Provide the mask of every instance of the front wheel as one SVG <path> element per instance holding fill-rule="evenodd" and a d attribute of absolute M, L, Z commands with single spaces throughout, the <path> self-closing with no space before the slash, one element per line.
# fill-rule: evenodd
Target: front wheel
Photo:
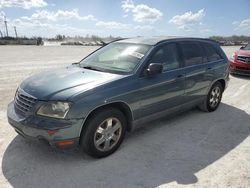
<path fill-rule="evenodd" d="M 111 154 L 116 151 L 122 142 L 125 134 L 127 121 L 125 117 L 122 112 L 113 108 L 105 109 L 101 111 L 96 112 L 90 119 L 87 123 L 83 133 L 81 137 L 81 146 L 83 150 L 88 154 L 94 157 L 98 158 L 107 156 Z"/>
<path fill-rule="evenodd" d="M 223 92 L 223 89 L 221 83 L 217 82 L 211 87 L 211 88 L 205 100 L 204 101 L 199 107 L 201 110 L 209 112 L 212 112 L 216 110 L 220 104 Z"/>

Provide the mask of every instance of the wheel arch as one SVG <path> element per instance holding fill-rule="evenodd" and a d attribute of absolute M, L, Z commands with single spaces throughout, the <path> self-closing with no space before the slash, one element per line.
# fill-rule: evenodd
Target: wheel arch
<path fill-rule="evenodd" d="M 214 84 L 218 82 L 222 85 L 223 91 L 223 93 L 226 88 L 226 83 L 225 79 L 221 78 L 219 79 L 217 79 L 213 81 L 210 85 L 210 86 L 207 91 L 207 95 L 210 89 L 211 89 Z"/>
<path fill-rule="evenodd" d="M 224 92 L 226 85 L 226 81 L 224 79 L 220 79 L 215 82 L 214 83 L 218 82 L 222 85 L 223 91 Z"/>
<path fill-rule="evenodd" d="M 115 108 L 119 110 L 123 113 L 126 118 L 127 122 L 127 131 L 131 131 L 132 130 L 133 114 L 131 109 L 127 103 L 122 101 L 116 101 L 118 102 L 113 102 L 106 104 L 104 104 L 95 108 L 89 112 L 84 121 L 82 126 L 80 136 L 82 136 L 82 132 L 83 132 L 86 126 L 86 125 L 91 118 L 93 118 L 94 115 L 100 111 L 101 111 L 107 108 Z"/>

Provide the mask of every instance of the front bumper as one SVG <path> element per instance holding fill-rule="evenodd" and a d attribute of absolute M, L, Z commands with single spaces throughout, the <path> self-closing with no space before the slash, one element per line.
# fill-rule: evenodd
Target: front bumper
<path fill-rule="evenodd" d="M 28 139 L 35 140 L 44 141 L 52 146 L 61 146 L 60 143 L 65 142 L 70 143 L 71 146 L 79 144 L 79 139 L 83 123 L 83 119 L 73 119 L 68 120 L 62 119 L 49 118 L 32 115 L 26 116 L 18 114 L 15 110 L 14 106 L 14 102 L 11 102 L 8 106 L 7 113 L 8 121 L 11 126 L 15 129 L 17 133 L 24 137 Z"/>
<path fill-rule="evenodd" d="M 243 63 L 235 61 L 236 62 L 234 62 L 230 60 L 230 73 L 233 74 L 246 75 L 250 75 L 250 63 Z"/>

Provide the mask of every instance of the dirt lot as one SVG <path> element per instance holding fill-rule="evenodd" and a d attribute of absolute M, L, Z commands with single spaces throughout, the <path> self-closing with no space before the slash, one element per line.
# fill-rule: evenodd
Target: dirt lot
<path fill-rule="evenodd" d="M 83 155 L 76 149 L 64 151 L 54 150 L 44 145 L 27 141 L 17 135 L 9 125 L 6 118 L 6 106 L 12 100 L 15 90 L 22 80 L 31 75 L 46 69 L 65 66 L 80 59 L 95 48 L 83 47 L 60 47 L 0 46 L 0 177 L 0 187 L 36 188 L 55 187 L 120 187 L 137 188 L 148 187 L 250 187 L 250 98 L 250 79 L 242 77 L 232 77 L 229 86 L 225 92 L 220 108 L 215 113 L 204 113 L 197 110 L 190 111 L 167 120 L 159 120 L 144 126 L 132 134 L 128 134 L 120 149 L 114 154 L 109 157 L 99 160 Z M 225 52 L 229 55 L 238 48 L 232 47 L 224 47 Z"/>

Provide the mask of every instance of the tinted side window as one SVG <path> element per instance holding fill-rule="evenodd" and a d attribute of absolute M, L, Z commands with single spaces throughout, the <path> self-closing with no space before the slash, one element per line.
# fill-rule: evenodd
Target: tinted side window
<path fill-rule="evenodd" d="M 180 44 L 181 46 L 184 58 L 185 66 L 189 66 L 193 65 L 202 64 L 203 62 L 203 53 L 200 45 L 194 42 L 181 42 Z"/>
<path fill-rule="evenodd" d="M 163 46 L 162 46 L 155 52 L 150 61 L 150 63 L 162 63 L 163 65 L 163 71 L 168 70 L 170 70 L 175 69 L 180 67 L 180 63 L 178 53 L 177 47 L 176 43 L 170 43 L 172 44 L 167 44 Z"/>
<path fill-rule="evenodd" d="M 201 45 L 202 45 L 206 54 L 207 58 L 207 62 L 217 61 L 218 60 L 222 59 L 222 58 L 218 53 L 214 47 L 210 44 L 206 43 L 202 43 Z"/>

